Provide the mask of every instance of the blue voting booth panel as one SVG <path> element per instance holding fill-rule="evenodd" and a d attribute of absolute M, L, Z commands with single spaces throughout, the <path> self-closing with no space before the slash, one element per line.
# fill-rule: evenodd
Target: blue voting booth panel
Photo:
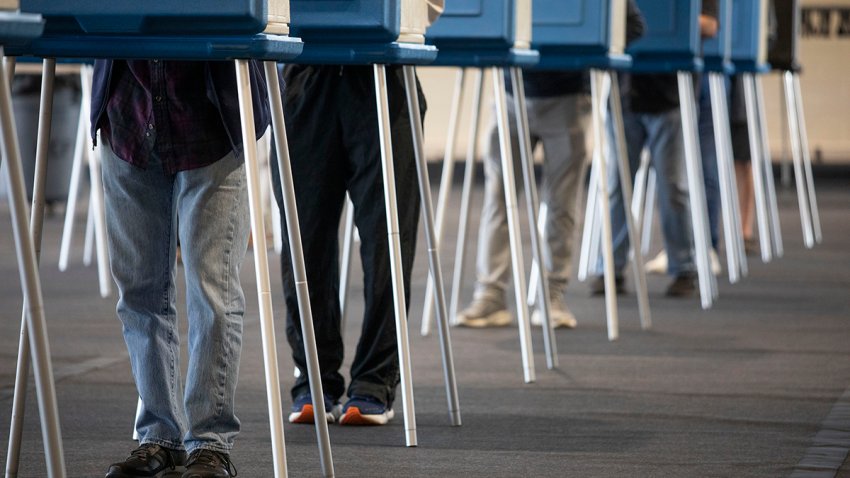
<path fill-rule="evenodd" d="M 767 0 L 734 0 L 732 10 L 732 37 L 731 56 L 737 72 L 763 72 L 769 70 L 767 62 Z"/>
<path fill-rule="evenodd" d="M 401 0 L 290 0 L 292 23 L 291 27 L 293 34 L 311 42 L 337 43 L 346 41 L 384 43 L 396 41 L 400 34 Z"/>
<path fill-rule="evenodd" d="M 530 49 L 531 33 L 531 0 L 452 0 L 447 2 L 445 11 L 433 26 L 428 30 L 426 38 L 427 42 L 436 46 L 440 51 L 436 64 L 463 66 L 531 66 L 538 62 L 540 54 Z"/>
<path fill-rule="evenodd" d="M 46 33 L 71 33 L 148 34 L 162 34 L 180 32 L 188 34 L 214 33 L 219 34 L 245 34 L 261 32 L 267 25 L 267 0 L 73 0 L 21 0 L 21 11 L 41 13 L 48 21 Z"/>
<path fill-rule="evenodd" d="M 719 30 L 716 36 L 705 40 L 703 44 L 703 52 L 705 68 L 707 71 L 728 73 L 732 73 L 733 68 L 731 62 L 732 18 L 732 0 L 719 0 L 718 5 L 718 14 Z"/>
<path fill-rule="evenodd" d="M 45 34 L 29 43 L 8 48 L 8 54 L 66 58 L 117 58 L 195 60 L 223 60 L 253 58 L 263 60 L 288 60 L 298 56 L 303 46 L 299 39 L 285 36 L 243 32 L 265 30 L 268 0 L 172 0 L 160 2 L 113 0 L 97 4 L 100 13 L 93 12 L 95 3 L 91 0 L 22 0 L 21 9 L 43 15 L 46 21 Z M 255 1 L 261 14 L 248 23 L 245 14 Z M 115 24 L 109 32 L 102 31 L 105 27 L 100 22 L 107 19 Z M 159 23 L 153 18 L 164 19 Z M 234 9 L 241 4 L 242 10 Z"/>
<path fill-rule="evenodd" d="M 630 66 L 631 58 L 624 54 L 626 5 L 622 0 L 535 0 L 533 4 L 533 19 L 532 26 L 533 36 L 532 47 L 540 52 L 541 58 L 535 68 L 546 69 L 624 68 Z"/>
<path fill-rule="evenodd" d="M 411 0 L 290 0 L 292 34 L 305 39 L 305 48 L 297 62 L 307 64 L 367 64 L 372 63 L 395 64 L 428 64 L 436 58 L 437 52 L 433 46 L 399 41 L 399 37 L 405 30 L 402 20 L 428 11 L 405 12 L 406 7 L 412 9 L 422 7 Z"/>
<path fill-rule="evenodd" d="M 702 69 L 701 50 L 701 41 L 699 28 L 700 0 L 636 0 L 646 22 L 646 30 L 644 36 L 632 44 L 627 50 L 632 56 L 634 62 L 633 69 L 637 71 L 693 71 Z"/>

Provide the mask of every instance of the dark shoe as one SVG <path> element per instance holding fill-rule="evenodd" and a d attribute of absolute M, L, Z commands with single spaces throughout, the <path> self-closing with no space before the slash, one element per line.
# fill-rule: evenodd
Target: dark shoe
<path fill-rule="evenodd" d="M 125 461 L 110 465 L 105 478 L 176 477 L 180 475 L 186 462 L 186 453 L 181 450 L 168 449 L 154 443 L 145 443 L 136 448 Z"/>
<path fill-rule="evenodd" d="M 230 460 L 228 455 L 224 453 L 206 449 L 197 449 L 191 452 L 187 461 L 186 469 L 181 478 L 229 478 L 237 476 L 237 472 Z"/>
<path fill-rule="evenodd" d="M 600 296 L 605 294 L 605 283 L 604 276 L 601 275 L 594 278 L 590 285 L 590 292 L 592 296 Z M 623 295 L 626 291 L 624 286 L 625 282 L 624 276 L 616 273 L 614 281 L 617 295 Z"/>
<path fill-rule="evenodd" d="M 395 416 L 392 409 L 374 397 L 360 396 L 353 396 L 347 402 L 344 407 L 342 416 L 340 420 L 341 425 L 369 426 L 380 425 L 384 425 Z"/>
<path fill-rule="evenodd" d="M 749 238 L 744 240 L 744 244 L 745 252 L 746 256 L 755 256 L 759 254 L 759 243 L 758 239 L 753 238 Z"/>
<path fill-rule="evenodd" d="M 678 274 L 668 287 L 665 294 L 669 297 L 687 297 L 693 295 L 696 290 L 696 284 L 695 286 L 696 276 L 694 273 L 689 272 Z"/>
<path fill-rule="evenodd" d="M 314 424 L 314 408 L 310 392 L 297 396 L 294 401 L 288 419 L 290 423 L 305 424 Z M 328 394 L 324 394 L 324 400 L 327 423 L 334 423 L 342 413 L 342 408 L 339 402 L 335 400 Z"/>

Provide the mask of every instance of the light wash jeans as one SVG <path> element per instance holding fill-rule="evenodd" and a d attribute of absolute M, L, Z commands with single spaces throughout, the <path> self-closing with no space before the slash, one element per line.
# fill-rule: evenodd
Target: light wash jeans
<path fill-rule="evenodd" d="M 551 297 L 559 297 L 564 293 L 569 279 L 577 211 L 577 201 L 587 164 L 586 134 L 588 130 L 591 106 L 590 96 L 586 94 L 527 99 L 528 116 L 532 147 L 542 143 L 544 155 L 540 202 L 547 203 L 548 213 L 544 228 L 543 258 L 548 275 Z M 488 148 L 484 158 L 485 192 L 478 239 L 476 299 L 486 299 L 503 303 L 510 276 L 510 251 L 498 131 L 494 116 L 490 129 Z M 508 113 L 515 164 L 519 164 L 520 155 L 513 99 L 508 95 Z M 522 178 L 521 169 L 516 167 L 516 178 Z"/>
<path fill-rule="evenodd" d="M 140 169 L 118 158 L 104 141 L 102 165 L 110 259 L 112 273 L 119 290 L 117 313 L 121 321 L 137 389 L 143 402 L 143 410 L 137 425 L 140 443 L 154 443 L 170 448 L 192 450 L 200 448 L 229 452 L 241 425 L 234 412 L 234 398 L 240 361 L 242 326 L 245 303 L 238 272 L 245 256 L 249 231 L 246 180 L 243 162 L 232 153 L 211 165 L 170 175 L 163 170 L 159 158 L 152 156 L 147 169 Z M 176 252 L 178 236 L 185 273 L 189 330 L 189 359 L 185 390 L 181 379 L 180 346 L 175 302 Z"/>
<path fill-rule="evenodd" d="M 680 110 L 676 108 L 663 113 L 653 114 L 631 112 L 624 101 L 623 116 L 632 185 L 639 165 L 642 148 L 647 147 L 650 155 L 650 165 L 656 171 L 657 198 L 664 242 L 668 257 L 668 274 L 673 275 L 694 271 L 692 227 L 690 220 L 689 194 L 684 157 L 684 142 Z M 630 248 L 622 193 L 616 163 L 609 162 L 607 167 L 614 252 L 615 271 L 619 276 L 625 267 Z M 616 151 L 612 151 L 608 161 L 616 161 Z M 601 261 L 597 266 L 597 272 L 601 274 L 602 266 Z"/>

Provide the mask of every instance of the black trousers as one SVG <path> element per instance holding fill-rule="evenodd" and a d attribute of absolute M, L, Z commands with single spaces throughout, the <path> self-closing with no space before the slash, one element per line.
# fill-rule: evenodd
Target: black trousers
<path fill-rule="evenodd" d="M 314 66 L 290 65 L 284 69 L 284 109 L 312 310 L 324 392 L 338 400 L 345 391 L 344 377 L 339 373 L 344 354 L 340 327 L 338 231 L 346 190 L 354 203 L 355 220 L 361 239 L 360 253 L 363 271 L 365 309 L 360 338 L 351 368 L 348 395 L 367 395 L 391 406 L 400 379 L 392 289 L 373 70 L 371 66 Z M 405 293 L 408 302 L 420 207 L 411 130 L 401 67 L 387 67 L 387 79 Z M 301 374 L 292 389 L 292 398 L 309 391 L 306 364 L 288 241 L 284 233 L 284 250 L 281 258 L 284 294 L 287 308 L 287 338 Z M 276 157 L 273 153 L 272 168 L 275 196 L 283 211 Z M 424 117 L 425 106 L 420 90 L 419 96 Z"/>

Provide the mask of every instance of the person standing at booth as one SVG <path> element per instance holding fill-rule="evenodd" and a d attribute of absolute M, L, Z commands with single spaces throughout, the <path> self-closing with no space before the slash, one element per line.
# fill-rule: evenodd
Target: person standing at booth
<path fill-rule="evenodd" d="M 524 75 L 524 87 L 528 97 L 527 104 L 529 128 L 532 147 L 541 144 L 544 152 L 541 199 L 547 206 L 544 236 L 543 259 L 549 283 L 551 320 L 555 327 L 575 328 L 576 319 L 565 303 L 564 295 L 569 278 L 577 209 L 577 200 L 586 168 L 588 154 L 586 143 L 591 107 L 587 72 L 541 71 L 526 71 Z M 478 240 L 477 277 L 473 301 L 457 315 L 456 325 L 476 328 L 505 326 L 511 323 L 512 317 L 506 306 L 506 291 L 510 282 L 510 253 L 498 131 L 494 115 L 490 128 L 487 152 L 484 157 L 485 189 Z M 509 97 L 507 103 L 514 157 L 519 158 L 519 140 L 516 128 L 517 114 L 513 100 Z M 542 325 L 541 313 L 535 307 L 531 320 L 534 325 Z M 508 95 L 512 96 L 511 79 L 506 81 Z"/>
<path fill-rule="evenodd" d="M 225 478 L 237 475 L 228 457 L 241 425 L 235 414 L 235 394 L 240 360 L 244 298 L 238 274 L 246 253 L 249 232 L 247 191 L 234 66 L 227 62 L 125 61 L 95 61 L 91 110 L 92 137 L 100 130 L 103 179 L 111 270 L 119 291 L 117 308 L 142 408 L 136 424 L 140 444 L 125 461 L 111 464 L 105 478 L 152 477 L 166 472 L 187 478 Z M 176 302 L 176 253 L 178 238 L 181 246 L 186 285 L 188 322 L 188 372 L 184 386 L 181 374 Z M 261 135 L 270 122 L 265 81 L 260 64 L 251 62 L 251 82 L 256 130 Z"/>
<path fill-rule="evenodd" d="M 400 380 L 380 146 L 373 66 L 285 65 L 283 101 L 295 189 L 316 338 L 327 419 L 345 425 L 383 425 L 392 419 L 396 388 Z M 409 304 L 411 278 L 420 208 L 413 140 L 401 66 L 389 66 L 386 70 L 391 135 L 396 184 L 398 216 L 406 304 Z M 339 297 L 339 258 L 338 229 L 347 191 L 354 206 L 354 220 L 361 237 L 360 254 L 363 268 L 365 309 L 360 337 L 351 367 L 347 401 L 342 407 L 339 400 L 346 392 L 345 381 L 339 370 L 344 356 Z M 284 296 L 287 308 L 286 332 L 294 361 L 300 373 L 291 390 L 293 403 L 289 421 L 293 423 L 313 423 L 314 417 L 301 330 L 297 297 L 289 255 L 287 235 L 283 233 L 284 247 L 281 257 Z M 283 212 L 278 164 L 271 160 L 274 195 Z M 443 10 L 443 0 L 422 0 L 428 2 L 430 22 L 434 21 Z M 424 117 L 426 106 L 420 89 L 421 112 Z"/>
<path fill-rule="evenodd" d="M 621 79 L 621 91 L 627 151 L 632 183 L 640 161 L 641 152 L 646 146 L 650 155 L 650 166 L 655 168 L 658 202 L 667 260 L 667 273 L 674 277 L 664 293 L 670 297 L 685 297 L 695 294 L 696 267 L 694 261 L 693 232 L 690 222 L 689 190 L 685 173 L 684 143 L 676 73 L 624 74 Z M 623 293 L 625 281 L 623 271 L 627 261 L 629 241 L 625 214 L 629 213 L 630 205 L 624 204 L 617 168 L 612 166 L 609 170 L 609 189 L 614 251 L 615 284 L 619 293 Z M 717 0 L 704 0 L 699 21 L 702 34 L 717 34 Z M 604 279 L 600 274 L 590 285 L 592 295 L 604 295 Z M 601 274 L 602 266 L 601 261 L 596 267 Z"/>
<path fill-rule="evenodd" d="M 578 198 L 585 174 L 588 156 L 586 144 L 591 108 L 587 72 L 543 71 L 529 71 L 524 74 L 524 86 L 528 99 L 527 104 L 530 134 L 533 145 L 541 144 L 544 152 L 542 192 L 542 200 L 547 206 L 543 257 L 549 283 L 551 320 L 555 327 L 575 328 L 577 321 L 567 305 L 564 296 L 570 276 Z M 506 291 L 509 283 L 510 255 L 500 156 L 498 130 L 494 120 L 490 130 L 488 148 L 485 158 L 485 193 L 478 240 L 477 279 L 473 300 L 457 317 L 458 325 L 477 328 L 509 325 L 512 319 L 506 305 Z M 634 1 L 629 0 L 627 41 L 632 41 L 642 35 L 643 25 Z M 517 136 L 515 103 L 508 99 L 508 112 L 514 157 L 518 157 L 519 140 Z M 542 316 L 536 308 L 532 313 L 532 324 L 542 326 Z M 510 78 L 507 80 L 508 95 L 512 95 Z"/>

